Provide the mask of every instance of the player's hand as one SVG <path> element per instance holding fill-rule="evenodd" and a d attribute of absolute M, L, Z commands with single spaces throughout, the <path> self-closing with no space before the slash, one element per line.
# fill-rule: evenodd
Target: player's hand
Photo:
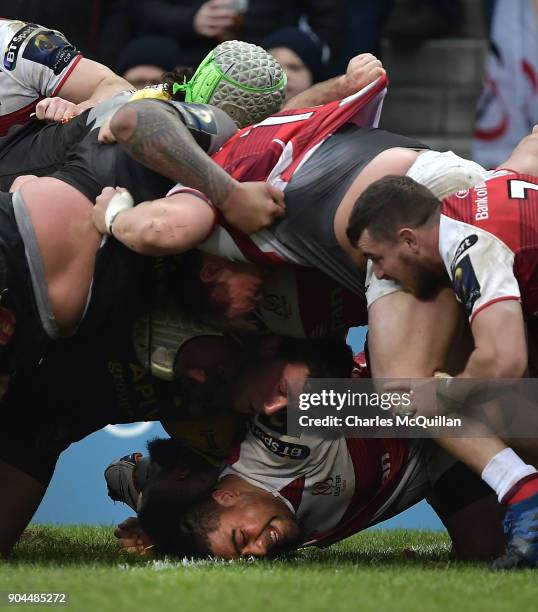
<path fill-rule="evenodd" d="M 233 25 L 237 12 L 233 7 L 230 0 L 210 0 L 202 5 L 193 18 L 193 27 L 195 31 L 202 36 L 211 37 L 221 36 Z"/>
<path fill-rule="evenodd" d="M 120 549 L 125 552 L 142 556 L 148 556 L 153 554 L 153 544 L 149 538 L 141 528 L 136 517 L 129 517 L 118 525 L 114 531 L 114 534 L 117 539 L 117 544 Z"/>
<path fill-rule="evenodd" d="M 242 183 L 236 182 L 232 190 L 220 208 L 227 221 L 236 228 L 246 234 L 251 234 L 271 225 L 277 219 L 285 215 L 285 201 L 283 192 L 265 182 L 248 182 Z"/>
<path fill-rule="evenodd" d="M 341 98 L 346 97 L 360 90 L 386 73 L 380 60 L 370 53 L 365 53 L 355 56 L 350 60 L 345 74 L 341 78 L 340 85 L 342 89 L 341 94 Z"/>
<path fill-rule="evenodd" d="M 78 105 L 58 97 L 42 99 L 36 106 L 35 112 L 38 119 L 50 122 L 66 122 L 80 114 L 81 111 Z"/>
<path fill-rule="evenodd" d="M 99 130 L 98 137 L 98 141 L 105 144 L 112 144 L 116 142 L 116 139 L 110 128 L 110 124 L 111 118 L 109 118 L 104 121 Z"/>
<path fill-rule="evenodd" d="M 127 189 L 120 187 L 105 187 L 96 199 L 92 214 L 94 224 L 99 233 L 104 235 L 109 233 L 109 229 L 106 222 L 106 212 L 113 197 L 118 194 L 129 193 Z"/>
<path fill-rule="evenodd" d="M 444 402 L 440 401 L 437 391 L 438 379 L 433 377 L 429 378 L 398 380 L 390 381 L 383 384 L 383 391 L 398 394 L 400 397 L 397 405 L 395 405 L 392 411 L 394 415 L 407 416 L 422 416 L 429 417 L 447 414 L 447 407 Z M 409 395 L 410 402 L 404 401 L 403 396 L 404 393 Z"/>

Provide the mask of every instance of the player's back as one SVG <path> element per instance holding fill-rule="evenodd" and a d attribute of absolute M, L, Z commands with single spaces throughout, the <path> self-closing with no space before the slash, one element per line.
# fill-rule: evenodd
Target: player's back
<path fill-rule="evenodd" d="M 459 192 L 443 202 L 442 211 L 444 215 L 471 225 L 496 237 L 514 254 L 514 273 L 524 294 L 526 287 L 538 287 L 538 273 L 534 272 L 538 265 L 538 178 L 533 176 L 502 172 L 494 175 L 484 183 L 464 192 Z"/>

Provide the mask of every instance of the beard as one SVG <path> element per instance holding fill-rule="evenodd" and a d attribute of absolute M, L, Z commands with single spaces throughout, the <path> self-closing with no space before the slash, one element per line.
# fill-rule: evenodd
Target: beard
<path fill-rule="evenodd" d="M 400 261 L 406 265 L 408 269 L 410 280 L 406 282 L 406 286 L 419 300 L 428 300 L 433 298 L 438 294 L 441 289 L 450 285 L 449 279 L 445 269 L 435 265 L 429 264 L 400 255 Z"/>

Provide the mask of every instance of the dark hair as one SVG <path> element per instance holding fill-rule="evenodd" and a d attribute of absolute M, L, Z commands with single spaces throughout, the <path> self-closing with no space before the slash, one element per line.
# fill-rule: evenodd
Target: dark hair
<path fill-rule="evenodd" d="M 395 241 L 397 230 L 403 226 L 413 228 L 420 227 L 429 221 L 440 203 L 430 190 L 408 177 L 390 175 L 374 182 L 363 192 L 357 200 L 350 216 L 346 233 L 351 244 L 356 247 L 358 241 L 363 231 L 367 229 L 372 236 L 379 240 Z"/>
<path fill-rule="evenodd" d="M 200 273 L 204 263 L 204 253 L 195 249 L 186 252 L 181 255 L 180 263 L 177 269 L 178 276 L 176 282 L 178 303 L 182 311 L 192 316 L 209 315 L 219 318 L 224 317 L 226 311 L 227 305 L 221 302 L 217 302 L 211 299 L 216 284 L 203 282 L 200 279 Z"/>
<path fill-rule="evenodd" d="M 342 338 L 334 336 L 320 338 L 300 339 L 288 337 L 281 337 L 276 352 L 275 359 L 297 363 L 304 363 L 309 367 L 309 378 L 349 378 L 354 367 L 353 354 L 351 349 Z"/>
<path fill-rule="evenodd" d="M 185 100 L 185 91 L 179 91 L 175 94 L 173 94 L 173 87 L 174 83 L 182 84 L 186 81 L 189 81 L 193 76 L 195 71 L 194 68 L 179 66 L 170 71 L 164 73 L 161 77 L 161 82 L 163 83 L 164 89 L 171 97 L 172 100 L 181 102 Z"/>
<path fill-rule="evenodd" d="M 141 527 L 155 545 L 159 553 L 182 557 L 204 558 L 212 554 L 209 543 L 208 534 L 218 529 L 223 507 L 213 499 L 211 491 L 201 496 L 187 506 L 164 490 L 160 489 L 149 493 L 138 515 L 138 519 Z"/>

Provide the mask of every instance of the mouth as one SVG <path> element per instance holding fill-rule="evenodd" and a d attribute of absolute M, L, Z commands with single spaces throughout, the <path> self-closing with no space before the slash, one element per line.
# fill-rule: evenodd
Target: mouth
<path fill-rule="evenodd" d="M 273 547 L 279 543 L 280 539 L 280 533 L 275 527 L 271 526 L 269 529 L 269 534 L 271 542 Z"/>
<path fill-rule="evenodd" d="M 284 537 L 281 530 L 275 524 L 270 524 L 267 529 L 268 537 L 267 550 L 268 554 L 274 554 L 282 545 L 284 541 Z"/>

